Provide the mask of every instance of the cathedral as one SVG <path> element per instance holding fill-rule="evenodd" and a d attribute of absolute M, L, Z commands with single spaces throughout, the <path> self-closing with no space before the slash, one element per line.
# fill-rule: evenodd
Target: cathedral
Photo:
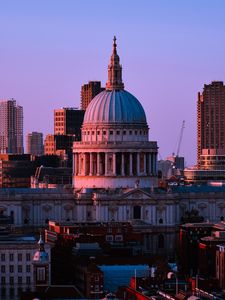
<path fill-rule="evenodd" d="M 149 130 L 144 110 L 140 102 L 131 94 L 124 89 L 124 84 L 122 80 L 122 69 L 117 51 L 116 38 L 114 37 L 112 54 L 108 68 L 108 80 L 106 84 L 106 90 L 97 95 L 90 103 L 85 113 L 82 129 L 82 142 L 75 142 L 73 146 L 73 160 L 74 164 L 73 183 L 75 189 L 87 189 L 91 190 L 108 189 L 115 192 L 119 189 L 122 190 L 138 186 L 141 188 L 157 187 L 157 143 L 148 140 Z"/>
<path fill-rule="evenodd" d="M 114 36 L 112 53 L 108 69 L 108 80 L 106 84 L 106 90 L 97 95 L 88 106 L 84 116 L 84 120 L 82 128 L 82 142 L 74 142 L 73 149 L 73 185 L 77 198 L 81 200 L 79 204 L 79 212 L 78 217 L 82 222 L 87 218 L 93 221 L 125 221 L 133 219 L 151 218 L 150 210 L 144 210 L 143 205 L 136 205 L 127 203 L 128 195 L 132 195 L 134 190 L 139 189 L 149 192 L 157 186 L 157 142 L 149 141 L 149 130 L 144 110 L 140 102 L 131 94 L 124 89 L 124 84 L 122 78 L 122 68 L 117 51 L 116 39 Z M 92 198 L 91 206 L 87 201 Z"/>

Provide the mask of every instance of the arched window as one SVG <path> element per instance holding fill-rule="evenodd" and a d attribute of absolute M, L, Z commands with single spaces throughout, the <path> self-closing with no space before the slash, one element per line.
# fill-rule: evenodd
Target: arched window
<path fill-rule="evenodd" d="M 159 249 L 163 249 L 164 247 L 164 237 L 161 233 L 158 237 L 158 247 Z"/>
<path fill-rule="evenodd" d="M 161 217 L 159 220 L 159 224 L 163 224 L 163 219 Z"/>

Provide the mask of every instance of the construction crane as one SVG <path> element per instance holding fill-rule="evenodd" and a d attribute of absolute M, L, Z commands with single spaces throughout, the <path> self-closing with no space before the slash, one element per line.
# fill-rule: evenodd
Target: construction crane
<path fill-rule="evenodd" d="M 182 124 L 179 137 L 178 142 L 177 150 L 176 154 L 177 158 L 179 156 L 180 148 L 183 136 L 183 134 L 185 126 L 185 119 L 184 121 L 183 119 Z"/>

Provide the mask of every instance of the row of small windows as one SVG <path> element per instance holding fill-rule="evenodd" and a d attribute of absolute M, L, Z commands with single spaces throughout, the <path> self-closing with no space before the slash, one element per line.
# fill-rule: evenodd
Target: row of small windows
<path fill-rule="evenodd" d="M 18 265 L 17 267 L 17 271 L 18 273 L 22 273 L 23 271 L 23 267 L 25 267 L 25 266 L 21 265 Z M 16 268 L 14 265 L 9 265 L 9 271 L 10 273 L 14 273 L 14 272 Z M 6 273 L 6 267 L 5 265 L 1 265 L 1 273 Z M 29 273 L 30 273 L 31 269 L 31 266 L 30 265 L 26 265 L 26 269 L 26 272 Z"/>
<path fill-rule="evenodd" d="M 57 117 L 56 116 L 55 121 L 60 121 L 64 122 L 64 117 Z"/>
<path fill-rule="evenodd" d="M 18 253 L 17 255 L 17 259 L 18 261 L 22 261 L 22 257 L 23 257 L 22 253 Z M 9 261 L 14 261 L 14 253 L 10 253 L 9 256 Z M 1 261 L 5 261 L 6 259 L 6 255 L 5 253 L 1 253 Z M 30 253 L 26 253 L 26 261 L 30 261 L 31 259 L 31 255 Z"/>
<path fill-rule="evenodd" d="M 10 277 L 9 278 L 9 284 L 13 285 L 15 282 L 14 277 L 12 276 Z M 1 283 L 2 285 L 6 284 L 6 278 L 7 277 L 3 276 L 1 278 Z M 20 275 L 17 279 L 17 283 L 20 284 L 24 283 L 23 282 L 22 278 Z M 31 282 L 31 278 L 32 277 L 28 276 L 26 278 L 26 284 L 30 284 Z"/>
<path fill-rule="evenodd" d="M 64 112 L 55 112 L 55 116 L 64 116 Z"/>
<path fill-rule="evenodd" d="M 56 121 L 55 126 L 60 126 L 58 127 L 64 126 L 64 122 L 57 122 Z"/>
<path fill-rule="evenodd" d="M 136 135 L 140 134 L 140 135 L 144 134 L 142 135 L 146 135 L 149 133 L 146 131 L 139 130 L 141 131 L 136 130 L 133 132 L 132 130 L 128 131 L 124 130 L 125 131 L 121 131 L 117 130 L 116 132 L 115 130 L 116 135 L 120 135 L 121 134 L 125 135 L 129 134 L 130 135 L 134 134 Z M 86 135 L 94 135 L 95 133 L 95 131 L 84 131 L 83 134 Z M 115 131 L 111 130 L 109 132 L 110 135 L 113 135 Z M 103 135 L 106 135 L 107 133 L 107 131 L 102 131 Z M 100 135 L 100 131 L 97 131 L 97 135 Z"/>

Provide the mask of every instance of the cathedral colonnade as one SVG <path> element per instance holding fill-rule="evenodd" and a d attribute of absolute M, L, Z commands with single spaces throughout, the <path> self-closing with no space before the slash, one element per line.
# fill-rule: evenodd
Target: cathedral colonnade
<path fill-rule="evenodd" d="M 140 176 L 157 176 L 157 153 L 149 152 L 116 152 L 78 152 L 74 153 L 74 160 L 73 171 L 74 175 L 79 176 Z"/>

